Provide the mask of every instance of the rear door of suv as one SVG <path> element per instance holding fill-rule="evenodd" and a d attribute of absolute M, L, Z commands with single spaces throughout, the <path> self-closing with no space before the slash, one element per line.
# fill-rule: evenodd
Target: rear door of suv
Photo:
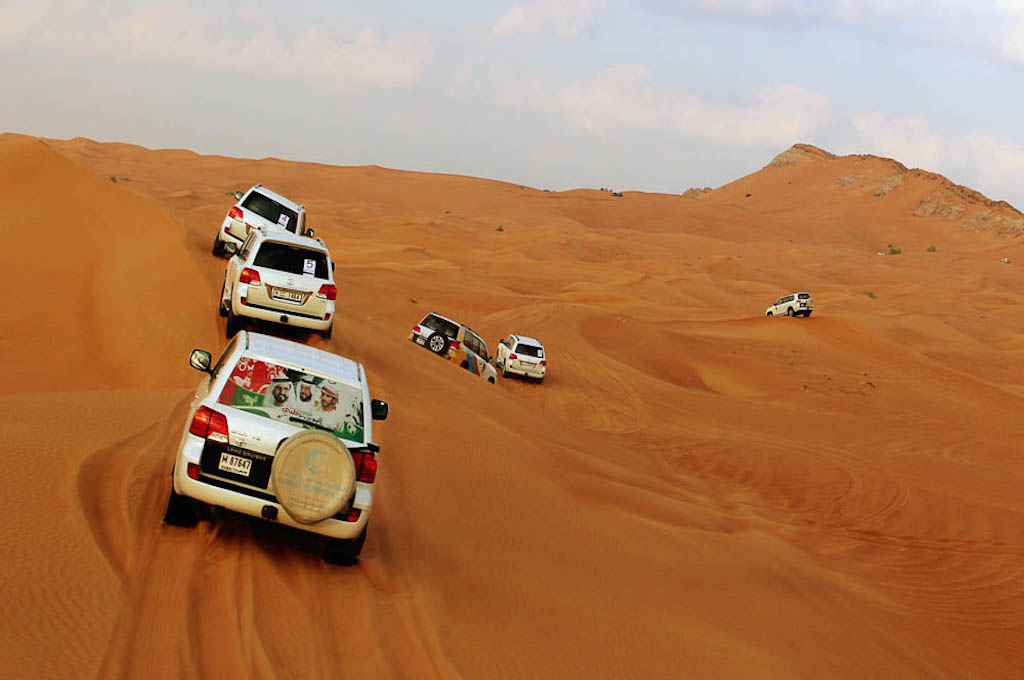
<path fill-rule="evenodd" d="M 262 286 L 249 286 L 247 304 L 318 319 L 322 319 L 327 311 L 328 297 L 320 292 L 325 285 L 333 285 L 328 254 L 322 250 L 277 241 L 269 238 L 260 243 L 249 266 L 259 273 Z"/>
<path fill-rule="evenodd" d="M 239 203 L 243 211 L 245 223 L 251 227 L 263 227 L 283 229 L 293 233 L 302 234 L 298 230 L 300 226 L 300 218 L 298 212 L 280 203 L 274 199 L 262 193 L 258 189 L 254 189 Z"/>

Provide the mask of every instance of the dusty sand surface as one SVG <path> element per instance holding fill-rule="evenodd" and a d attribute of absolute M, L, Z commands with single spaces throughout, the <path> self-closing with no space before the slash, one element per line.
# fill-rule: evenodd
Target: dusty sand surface
<path fill-rule="evenodd" d="M 78 140 L 58 142 L 4 134 L 0 139 L 0 203 L 4 207 L 1 453 L 4 471 L 0 638 L 5 677 L 498 678 L 1018 678 L 1024 675 L 1024 360 L 1024 256 L 1016 212 L 931 176 L 870 156 L 840 158 L 798 146 L 767 167 L 699 198 L 590 190 L 557 193 L 465 177 L 216 157 Z M 333 340 L 291 335 L 365 363 L 373 395 L 390 401 L 393 416 L 376 429 L 383 452 L 374 512 L 362 561 L 349 569 L 323 564 L 314 539 L 226 512 L 190 531 L 162 526 L 171 465 L 197 375 L 186 364 L 192 346 L 218 351 L 226 344 L 215 304 L 225 265 L 209 249 L 234 192 L 258 181 L 301 202 L 338 263 L 339 311 Z M 513 331 L 541 338 L 548 347 L 550 375 L 542 386 L 511 379 L 492 387 L 405 341 L 410 327 L 431 309 L 465 321 L 482 333 L 493 353 L 498 337 Z M 764 318 L 764 308 L 783 292 L 813 291 L 818 311 L 809 319 Z"/>

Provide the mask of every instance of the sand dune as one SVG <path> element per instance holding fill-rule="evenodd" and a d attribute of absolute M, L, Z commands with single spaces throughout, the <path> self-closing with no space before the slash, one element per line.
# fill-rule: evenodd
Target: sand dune
<path fill-rule="evenodd" d="M 800 145 L 759 171 L 697 198 L 588 190 L 557 193 L 473 178 L 147 150 L 137 146 L 0 136 L 0 192 L 8 215 L 3 267 L 14 287 L 3 297 L 5 380 L 0 451 L 5 465 L 2 653 L 7 677 L 380 677 L 413 678 L 936 677 L 1015 678 L 1024 673 L 1024 466 L 1018 444 L 1024 395 L 1024 324 L 1015 211 L 937 177 L 873 157 L 839 157 Z M 191 531 L 162 526 L 170 469 L 196 376 L 186 365 L 189 348 L 221 349 L 224 327 L 214 308 L 225 263 L 209 254 L 213 233 L 238 190 L 258 181 L 302 202 L 338 262 L 339 312 L 333 340 L 291 335 L 364 362 L 374 395 L 391 402 L 393 416 L 376 431 L 383 450 L 375 510 L 362 560 L 352 569 L 321 562 L 315 539 L 224 512 Z M 431 309 L 467 321 L 493 346 L 508 331 L 542 338 L 552 371 L 543 385 L 505 379 L 494 388 L 405 341 L 409 327 Z M 778 294 L 811 289 L 819 309 L 810 319 L 764 318 L 764 309 Z"/>

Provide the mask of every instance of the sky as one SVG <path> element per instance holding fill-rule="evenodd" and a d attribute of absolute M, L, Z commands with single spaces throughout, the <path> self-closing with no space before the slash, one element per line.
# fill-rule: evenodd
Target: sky
<path fill-rule="evenodd" d="M 796 142 L 810 143 L 837 154 L 870 153 L 935 172 L 1024 210 L 1024 127 L 1018 121 L 1024 98 L 1024 0 L 452 0 L 448 2 L 313 0 L 283 2 L 0 0 L 0 130 L 56 138 L 80 137 L 251 158 L 266 157 L 471 175 L 556 190 L 585 187 L 679 193 L 690 187 L 719 186 L 758 169 Z"/>

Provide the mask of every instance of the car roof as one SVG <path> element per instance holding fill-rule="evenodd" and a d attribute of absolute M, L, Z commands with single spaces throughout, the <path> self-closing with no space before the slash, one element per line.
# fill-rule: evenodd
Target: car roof
<path fill-rule="evenodd" d="M 512 334 L 517 338 L 517 342 L 524 342 L 530 344 L 534 344 L 542 347 L 543 345 L 539 340 L 526 336 L 516 334 Z"/>
<path fill-rule="evenodd" d="M 273 199 L 279 203 L 297 212 L 304 211 L 304 207 L 264 186 L 260 185 L 256 185 L 250 190 L 258 192 Z"/>
<path fill-rule="evenodd" d="M 336 378 L 354 385 L 362 385 L 362 373 L 360 365 L 355 361 L 303 344 L 259 333 L 246 332 L 246 348 L 249 352 L 270 360 L 280 361 L 328 377 Z"/>
<path fill-rule="evenodd" d="M 428 316 L 434 316 L 458 326 L 462 326 L 464 325 L 440 314 L 435 312 L 431 312 L 426 314 L 424 318 Z"/>
<path fill-rule="evenodd" d="M 260 228 L 261 237 L 263 241 L 270 241 L 284 243 L 322 251 L 329 254 L 329 250 L 323 243 L 316 239 L 306 236 L 300 236 L 284 230 L 264 231 Z"/>

